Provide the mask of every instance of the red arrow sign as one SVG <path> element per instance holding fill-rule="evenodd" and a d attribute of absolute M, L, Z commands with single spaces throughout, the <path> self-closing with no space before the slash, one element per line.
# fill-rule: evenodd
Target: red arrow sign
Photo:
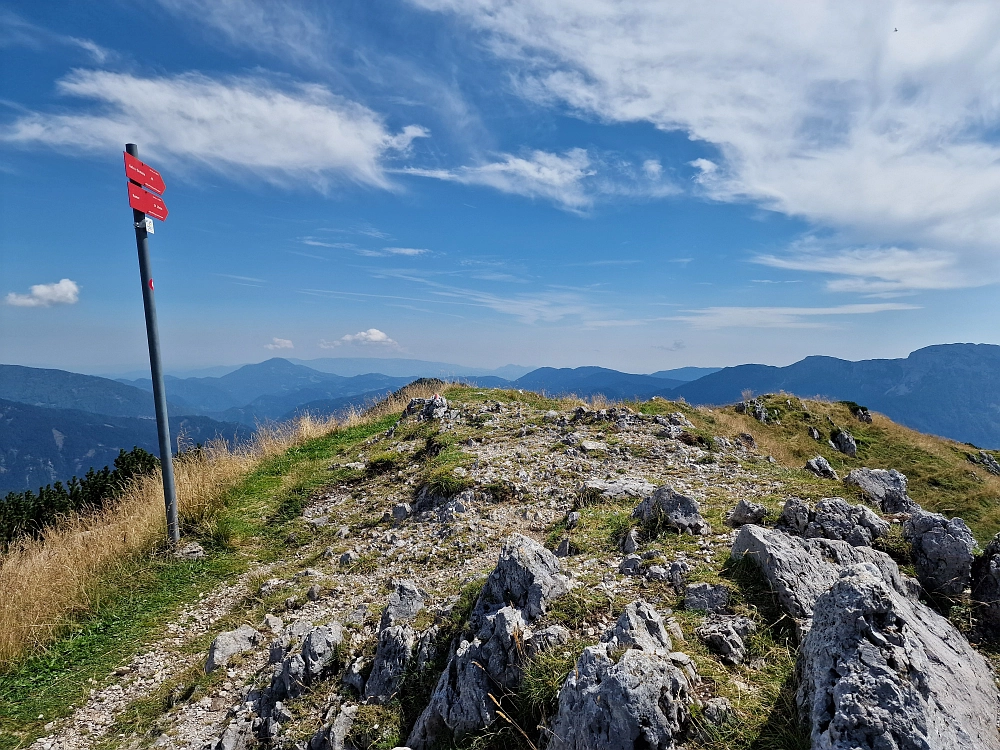
<path fill-rule="evenodd" d="M 166 219 L 168 214 L 168 210 L 161 198 L 152 193 L 146 191 L 135 185 L 130 182 L 128 186 L 129 201 L 130 207 L 162 221 Z"/>
<path fill-rule="evenodd" d="M 136 182 L 145 187 L 162 194 L 165 190 L 165 184 L 160 173 L 126 152 L 124 152 L 125 171 L 128 178 Z"/>

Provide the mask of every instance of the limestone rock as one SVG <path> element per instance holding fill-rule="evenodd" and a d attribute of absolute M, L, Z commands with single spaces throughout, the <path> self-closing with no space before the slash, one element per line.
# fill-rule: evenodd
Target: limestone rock
<path fill-rule="evenodd" d="M 408 624 L 413 622 L 417 615 L 424 608 L 425 594 L 411 581 L 402 580 L 396 582 L 393 590 L 389 597 L 387 605 L 383 610 L 379 625 L 379 630 L 399 624 Z"/>
<path fill-rule="evenodd" d="M 711 533 L 710 525 L 701 517 L 698 501 L 674 491 L 671 487 L 665 485 L 660 487 L 634 510 L 633 516 L 646 524 L 660 524 L 684 533 L 699 535 L 706 535 Z"/>
<path fill-rule="evenodd" d="M 519 534 L 513 534 L 504 541 L 497 565 L 488 577 L 471 615 L 470 624 L 475 628 L 483 616 L 509 603 L 524 611 L 525 619 L 530 622 L 545 613 L 549 601 L 569 590 L 568 580 L 560 571 L 558 559 L 549 551 L 533 540 Z"/>
<path fill-rule="evenodd" d="M 713 653 L 717 654 L 724 663 L 731 665 L 740 664 L 745 659 L 747 648 L 745 640 L 750 634 L 756 631 L 756 624 L 747 617 L 739 616 L 725 616 L 713 615 L 695 629 L 695 633 Z"/>
<path fill-rule="evenodd" d="M 632 554 L 626 556 L 621 562 L 618 567 L 619 572 L 625 575 L 641 575 L 641 559 L 638 555 Z"/>
<path fill-rule="evenodd" d="M 736 506 L 726 519 L 726 523 L 730 526 L 735 528 L 747 524 L 759 524 L 763 521 L 767 514 L 767 508 L 763 505 L 749 501 L 745 499 L 740 499 Z"/>
<path fill-rule="evenodd" d="M 417 420 L 422 421 L 434 419 L 441 419 L 447 414 L 448 408 L 448 403 L 446 399 L 440 395 L 436 395 L 431 399 L 421 398 L 412 398 L 403 414 L 408 415 L 417 415 Z"/>
<path fill-rule="evenodd" d="M 579 505 L 585 505 L 596 500 L 618 502 L 629 499 L 637 499 L 641 500 L 649 497 L 656 491 L 656 487 L 644 479 L 638 478 L 622 478 L 608 481 L 594 479 L 586 481 L 581 487 L 578 493 Z"/>
<path fill-rule="evenodd" d="M 965 522 L 959 518 L 947 519 L 941 515 L 921 510 L 912 514 L 903 525 L 904 538 L 911 543 L 913 560 L 918 579 L 927 590 L 947 596 L 959 596 L 970 583 L 973 554 L 977 546 L 974 537 Z"/>
<path fill-rule="evenodd" d="M 206 673 L 210 673 L 219 667 L 227 664 L 230 659 L 237 654 L 250 650 L 261 641 L 261 636 L 253 627 L 244 624 L 235 630 L 221 633 L 214 639 L 210 647 L 205 667 Z"/>
<path fill-rule="evenodd" d="M 1000 462 L 991 454 L 981 449 L 977 454 L 969 454 L 970 460 L 983 466 L 989 473 L 1000 476 Z"/>
<path fill-rule="evenodd" d="M 812 727 L 812 747 L 833 750 L 868 748 L 940 750 L 1000 750 L 1000 737 L 996 728 L 997 702 L 996 689 L 988 664 L 947 620 L 919 602 L 899 595 L 873 565 L 861 564 L 847 567 L 830 589 L 816 600 L 812 627 L 800 646 L 798 704 Z"/>
<path fill-rule="evenodd" d="M 407 742 L 413 750 L 427 750 L 449 733 L 458 740 L 493 723 L 496 718 L 496 706 L 489 696 L 497 691 L 516 689 L 523 677 L 522 664 L 527 653 L 534 653 L 560 638 L 548 628 L 536 638 L 528 626 L 546 611 L 551 600 L 569 590 L 569 582 L 560 572 L 558 558 L 535 541 L 515 533 L 504 541 L 497 565 L 486 581 L 470 615 L 469 628 L 471 635 L 457 643 L 432 693 L 428 704 L 414 725 Z"/>
<path fill-rule="evenodd" d="M 988 639 L 995 641 L 1000 640 L 1000 534 L 997 534 L 986 547 L 982 556 L 974 562 L 972 578 L 972 597 L 975 605 L 974 611 L 980 628 Z"/>
<path fill-rule="evenodd" d="M 895 470 L 861 468 L 851 470 L 844 479 L 845 484 L 858 487 L 867 498 L 879 506 L 884 513 L 909 513 L 921 509 L 907 494 L 907 480 L 905 475 Z"/>
<path fill-rule="evenodd" d="M 407 666 L 413 654 L 416 639 L 413 629 L 408 625 L 392 625 L 381 630 L 378 637 L 378 644 L 371 672 L 365 686 L 364 695 L 367 702 L 376 703 L 384 703 L 396 694 L 403 681 Z"/>
<path fill-rule="evenodd" d="M 828 461 L 822 456 L 817 456 L 806 462 L 805 468 L 822 478 L 837 480 L 839 477 L 834 469 L 830 465 Z"/>
<path fill-rule="evenodd" d="M 812 514 L 812 510 L 806 502 L 796 497 L 792 497 L 786 500 L 786 501 L 778 521 L 778 526 L 785 529 L 794 534 L 803 535 L 808 527 Z"/>
<path fill-rule="evenodd" d="M 687 610 L 701 610 L 712 613 L 720 612 L 728 606 L 729 592 L 725 586 L 705 583 L 696 583 L 687 585 L 685 593 L 684 605 Z"/>
<path fill-rule="evenodd" d="M 842 453 L 851 457 L 855 457 L 857 453 L 857 444 L 852 434 L 848 430 L 839 429 L 834 433 L 833 442 L 836 448 Z"/>
<path fill-rule="evenodd" d="M 873 564 L 892 588 L 904 596 L 911 597 L 916 595 L 915 582 L 902 576 L 896 564 L 888 555 L 868 547 L 854 547 L 844 541 L 821 539 L 806 539 L 789 535 L 779 530 L 752 525 L 742 526 L 732 547 L 732 557 L 736 559 L 748 558 L 758 566 L 784 609 L 795 620 L 800 636 L 808 630 L 816 600 L 832 586 L 839 577 L 840 569 L 848 565 L 865 562 Z"/>
<path fill-rule="evenodd" d="M 668 654 L 672 651 L 671 639 L 667 632 L 663 618 L 655 608 L 641 599 L 628 605 L 613 627 L 603 636 L 602 641 L 615 647 L 638 648 L 649 653 Z"/>
<path fill-rule="evenodd" d="M 353 745 L 347 743 L 346 739 L 355 722 L 359 706 L 349 705 L 341 708 L 333 722 L 323 727 L 314 734 L 308 743 L 308 750 L 352 750 Z"/>
<path fill-rule="evenodd" d="M 634 554 L 638 549 L 640 542 L 639 532 L 638 529 L 633 528 L 623 538 L 621 545 L 621 551 L 627 554 Z"/>
<path fill-rule="evenodd" d="M 689 703 L 691 687 L 687 676 L 666 657 L 634 648 L 627 649 L 617 662 L 612 659 L 610 646 L 604 643 L 586 648 L 560 690 L 557 713 L 552 723 L 549 750 L 634 750 L 640 748 L 667 750 L 683 737 L 690 723 Z"/>

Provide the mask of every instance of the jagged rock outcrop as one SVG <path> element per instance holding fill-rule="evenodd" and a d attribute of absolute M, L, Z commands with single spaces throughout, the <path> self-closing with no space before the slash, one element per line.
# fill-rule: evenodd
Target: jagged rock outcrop
<path fill-rule="evenodd" d="M 764 505 L 743 499 L 740 499 L 736 506 L 729 514 L 726 519 L 726 523 L 730 526 L 735 528 L 747 524 L 759 524 L 763 521 L 767 514 L 767 509 Z"/>
<path fill-rule="evenodd" d="M 300 652 L 286 656 L 275 669 L 270 685 L 264 692 L 261 699 L 261 716 L 266 717 L 276 701 L 301 695 L 311 683 L 325 676 L 338 663 L 338 650 L 343 641 L 343 631 L 340 623 L 335 621 L 326 626 L 313 627 L 304 636 Z"/>
<path fill-rule="evenodd" d="M 427 706 L 415 723 L 407 743 L 414 750 L 425 750 L 449 735 L 458 739 L 492 724 L 496 717 L 496 704 L 489 697 L 517 687 L 523 675 L 521 669 L 526 651 L 553 644 L 559 634 L 547 631 L 537 644 L 529 625 L 545 613 L 550 601 L 569 590 L 569 582 L 560 572 L 558 558 L 530 538 L 515 534 L 505 539 L 498 563 L 486 581 L 470 615 L 469 630 L 472 635 L 459 641 L 438 681 Z"/>
<path fill-rule="evenodd" d="M 444 418 L 448 411 L 448 403 L 446 399 L 438 394 L 431 398 L 415 398 L 411 399 L 404 412 L 404 416 L 412 415 L 416 415 L 418 421 Z"/>
<path fill-rule="evenodd" d="M 732 547 L 732 557 L 736 559 L 748 558 L 758 566 L 783 607 L 795 621 L 800 635 L 808 631 L 816 600 L 832 586 L 844 566 L 865 562 L 873 564 L 892 588 L 904 596 L 911 597 L 917 594 L 916 582 L 901 575 L 896 564 L 888 555 L 868 547 L 855 547 L 841 540 L 807 539 L 789 535 L 780 530 L 751 525 L 741 527 Z"/>
<path fill-rule="evenodd" d="M 378 635 L 378 644 L 371 671 L 366 683 L 363 694 L 367 703 L 384 703 L 394 696 L 402 683 L 408 663 L 412 657 L 416 640 L 415 631 L 408 625 L 394 625 L 381 630 Z"/>
<path fill-rule="evenodd" d="M 968 454 L 971 461 L 980 465 L 990 473 L 995 475 L 1000 476 L 1000 462 L 991 454 L 981 449 L 977 454 Z"/>
<path fill-rule="evenodd" d="M 210 673 L 219 667 L 226 665 L 229 660 L 237 654 L 251 650 L 262 640 L 260 633 L 251 626 L 245 624 L 234 630 L 221 633 L 214 639 L 210 647 L 205 667 L 206 673 Z"/>
<path fill-rule="evenodd" d="M 673 490 L 669 485 L 660 486 L 650 497 L 642 501 L 633 512 L 633 517 L 648 525 L 660 525 L 685 533 L 696 535 L 706 535 L 711 533 L 711 528 L 701 515 L 698 502 Z"/>
<path fill-rule="evenodd" d="M 706 645 L 712 652 L 719 656 L 724 663 L 734 665 L 742 663 L 746 656 L 747 651 L 746 638 L 758 629 L 756 624 L 747 617 L 734 615 L 712 615 L 696 628 L 695 633 Z"/>
<path fill-rule="evenodd" d="M 855 457 L 857 453 L 857 444 L 852 434 L 848 430 L 840 429 L 835 432 L 833 438 L 833 442 L 837 450 L 850 457 Z"/>
<path fill-rule="evenodd" d="M 877 505 L 885 513 L 910 513 L 920 509 L 919 505 L 907 496 L 907 480 L 905 475 L 895 470 L 861 468 L 851 470 L 843 480 L 845 484 L 858 487 L 866 497 Z"/>
<path fill-rule="evenodd" d="M 859 747 L 898 750 L 999 750 L 996 687 L 987 663 L 948 621 L 922 604 L 902 595 L 887 583 L 881 571 L 868 563 L 845 568 L 836 582 L 815 602 L 813 625 L 800 646 L 798 702 L 811 727 L 812 747 L 817 750 L 854 750 Z"/>
<path fill-rule="evenodd" d="M 974 563 L 972 578 L 972 596 L 974 604 L 974 615 L 983 634 L 989 639 L 995 641 L 1000 640 L 1000 534 L 997 534 L 986 547 L 983 553 Z"/>
<path fill-rule="evenodd" d="M 920 583 L 929 591 L 946 596 L 959 596 L 971 583 L 971 571 L 977 544 L 969 528 L 961 518 L 954 518 L 949 520 L 942 515 L 921 510 L 912 514 L 903 525 L 904 538 L 911 543 L 913 563 Z"/>
<path fill-rule="evenodd" d="M 826 459 L 822 456 L 817 456 L 805 462 L 805 468 L 820 477 L 834 480 L 838 480 L 839 476 Z"/>
<path fill-rule="evenodd" d="M 548 750 L 633 750 L 637 748 L 668 750 L 684 738 L 690 724 L 691 678 L 677 663 L 689 665 L 689 659 L 683 654 L 669 655 L 670 640 L 663 628 L 662 619 L 651 606 L 643 602 L 635 602 L 627 608 L 616 624 L 599 644 L 586 648 L 560 690 L 558 708 L 550 728 Z M 616 661 L 613 655 L 623 646 L 628 646 Z"/>
<path fill-rule="evenodd" d="M 335 712 L 335 718 L 319 729 L 311 738 L 308 745 L 308 750 L 353 750 L 354 745 L 346 740 L 353 727 L 359 710 L 357 705 L 345 705 Z"/>
<path fill-rule="evenodd" d="M 815 510 L 799 498 L 788 498 L 778 524 L 791 533 L 799 534 L 808 538 L 822 538 L 846 541 L 853 546 L 870 546 L 875 539 L 889 533 L 890 526 L 870 509 L 862 505 L 852 505 L 841 498 L 825 498 L 817 503 Z"/>

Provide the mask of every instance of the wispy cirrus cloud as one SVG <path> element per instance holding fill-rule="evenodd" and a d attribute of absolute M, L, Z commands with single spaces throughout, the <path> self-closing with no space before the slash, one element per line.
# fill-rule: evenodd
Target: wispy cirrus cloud
<path fill-rule="evenodd" d="M 457 16 L 483 35 L 494 55 L 508 62 L 516 87 L 527 99 L 607 123 L 648 123 L 664 131 L 681 131 L 707 151 L 692 161 L 692 190 L 712 200 L 752 203 L 839 233 L 840 246 L 816 250 L 835 264 L 859 263 L 859 269 L 872 269 L 877 251 L 889 258 L 901 248 L 913 248 L 908 262 L 931 268 L 930 253 L 951 254 L 953 261 L 943 269 L 947 286 L 969 286 L 1000 281 L 1000 214 L 995 207 L 1000 185 L 1000 61 L 995 40 L 1000 36 L 1000 4 L 979 2 L 951 3 L 917 0 L 903 4 L 852 0 L 822 4 L 763 0 L 689 4 L 599 0 L 409 0 L 416 6 Z M 830 289 L 868 293 L 934 288 L 920 270 L 908 275 L 848 273 Z M 841 249 L 867 246 L 870 258 Z"/>
<path fill-rule="evenodd" d="M 501 154 L 498 160 L 477 165 L 445 169 L 404 168 L 402 173 L 464 184 L 489 187 L 505 193 L 552 201 L 566 210 L 580 212 L 592 206 L 598 197 L 620 196 L 643 197 L 660 197 L 680 192 L 675 185 L 664 179 L 660 162 L 648 159 L 639 167 L 620 159 L 610 162 L 597 158 L 584 148 L 574 148 L 561 153 L 534 150 L 524 155 Z"/>
<path fill-rule="evenodd" d="M 89 39 L 57 33 L 32 23 L 15 13 L 0 9 L 0 48 L 21 47 L 42 51 L 54 46 L 76 48 L 86 54 L 94 64 L 103 64 L 114 56 L 112 52 Z"/>
<path fill-rule="evenodd" d="M 893 295 L 918 290 L 959 288 L 978 285 L 976 279 L 970 277 L 970 271 L 960 267 L 957 253 L 939 250 L 920 249 L 914 250 L 892 247 L 853 248 L 832 251 L 797 243 L 786 255 L 760 255 L 753 259 L 757 263 L 775 268 L 823 273 L 836 276 L 825 284 L 828 290 L 838 292 L 855 292 L 875 296 Z"/>
<path fill-rule="evenodd" d="M 828 307 L 753 307 L 721 306 L 687 310 L 682 315 L 672 316 L 669 320 L 685 322 L 696 328 L 705 329 L 734 328 L 825 328 L 831 324 L 822 320 L 834 317 L 865 315 L 895 311 L 916 310 L 919 306 L 897 303 L 871 303 L 867 304 L 850 304 Z"/>
<path fill-rule="evenodd" d="M 415 138 L 428 137 L 428 130 L 412 124 L 395 133 L 388 130 L 380 115 L 365 106 L 336 95 L 320 85 L 305 84 L 280 87 L 264 79 L 251 77 L 210 78 L 196 73 L 146 78 L 126 73 L 78 69 L 57 83 L 60 93 L 97 102 L 95 110 L 77 114 L 28 113 L 19 117 L 0 131 L 0 140 L 22 146 L 107 151 L 129 141 L 141 142 L 155 158 L 171 158 L 228 175 L 236 170 L 282 186 L 304 181 L 323 191 L 339 179 L 377 188 L 392 188 L 384 166 L 387 158 L 405 152 Z"/>

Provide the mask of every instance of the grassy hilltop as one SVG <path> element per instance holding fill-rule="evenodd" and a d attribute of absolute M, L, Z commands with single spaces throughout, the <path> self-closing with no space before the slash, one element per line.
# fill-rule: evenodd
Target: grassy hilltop
<path fill-rule="evenodd" d="M 858 421 L 851 404 L 803 400 L 781 394 L 762 398 L 772 420 L 766 425 L 732 407 L 708 408 L 660 400 L 624 403 L 543 398 L 535 393 L 427 383 L 410 388 L 346 425 L 303 423 L 241 452 L 207 452 L 179 473 L 186 541 L 198 541 L 207 553 L 203 560 L 178 560 L 160 545 L 162 512 L 155 476 L 137 486 L 118 508 L 99 516 L 75 519 L 0 559 L 0 583 L 10 594 L 0 610 L 0 750 L 25 747 L 44 734 L 73 748 L 177 747 L 218 736 L 239 696 L 269 675 L 264 651 L 235 658 L 226 670 L 204 674 L 205 651 L 216 633 L 247 623 L 259 629 L 265 615 L 346 622 L 351 641 L 343 662 L 375 652 L 372 627 L 395 578 L 412 578 L 431 596 L 421 627 L 436 623 L 445 642 L 462 631 L 484 575 L 494 567 L 501 540 L 515 530 L 554 548 L 568 538 L 572 554 L 561 562 L 578 584 L 544 617 L 571 630 L 569 644 L 529 659 L 520 691 L 501 697 L 506 719 L 460 745 L 466 748 L 536 747 L 540 726 L 554 711 L 557 691 L 579 655 L 637 596 L 672 614 L 685 638 L 674 647 L 690 655 L 702 677 L 702 698 L 728 697 L 738 718 L 723 730 L 707 727 L 691 748 L 804 748 L 810 745 L 794 707 L 795 633 L 757 574 L 729 560 L 731 534 L 724 517 L 741 498 L 765 504 L 772 522 L 789 496 L 815 501 L 832 495 L 863 503 L 856 490 L 804 470 L 806 460 L 822 454 L 841 475 L 856 467 L 898 469 L 909 478 L 909 495 L 927 509 L 965 518 L 982 547 L 1000 528 L 1000 479 L 969 459 L 972 447 L 915 432 L 874 413 L 871 424 Z M 638 551 L 647 566 L 685 558 L 692 568 L 687 580 L 726 584 L 736 611 L 759 624 L 744 664 L 726 667 L 693 634 L 700 621 L 669 583 L 620 575 L 621 541 L 634 525 L 635 499 L 608 500 L 581 489 L 586 481 L 618 478 L 670 485 L 696 498 L 714 534 L 700 538 L 643 528 Z M 391 748 L 403 744 L 437 674 L 408 675 L 405 690 L 384 706 L 363 706 L 350 736 L 358 747 Z M 288 737 L 307 740 L 330 693 L 352 694 L 337 677 L 289 705 Z M 475 499 L 468 510 L 393 518 L 392 507 L 428 495 L 450 497 L 470 489 Z M 439 387 L 456 414 L 444 420 L 396 422 L 410 395 L 430 396 Z M 623 407 L 644 417 L 625 430 L 606 418 L 573 418 L 581 405 L 590 411 Z M 857 456 L 851 459 L 825 443 L 834 429 L 848 429 L 858 444 Z M 897 525 L 879 545 L 906 568 L 909 553 Z M 680 412 L 690 423 L 678 437 L 665 437 L 654 418 Z M 969 610 L 959 601 L 949 612 L 961 628 L 968 628 Z M 752 435 L 756 449 L 737 448 L 740 434 Z M 581 514 L 573 529 L 565 521 L 572 509 Z"/>

